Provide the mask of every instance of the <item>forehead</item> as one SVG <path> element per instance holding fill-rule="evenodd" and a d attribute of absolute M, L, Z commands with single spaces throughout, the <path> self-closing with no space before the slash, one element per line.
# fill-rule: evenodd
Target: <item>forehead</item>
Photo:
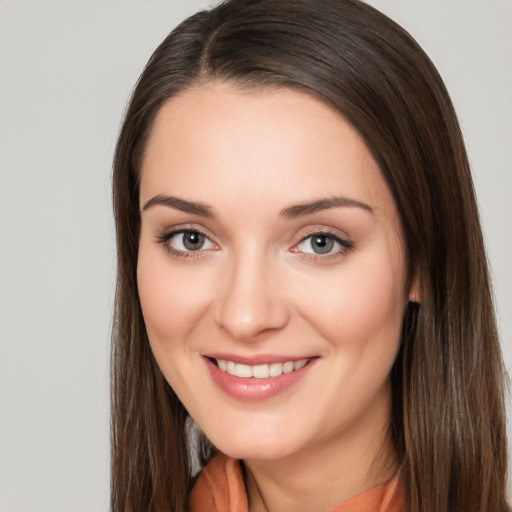
<path fill-rule="evenodd" d="M 147 199 L 159 193 L 194 195 L 194 199 L 209 202 L 212 195 L 220 191 L 238 194 L 250 192 L 251 199 L 273 197 L 278 203 L 312 199 L 340 194 L 371 203 L 374 208 L 392 207 L 393 201 L 377 165 L 358 132 L 333 108 L 311 95 L 288 89 L 241 90 L 224 83 L 207 83 L 190 89 L 167 101 L 157 115 L 147 146 L 141 169 L 141 199 Z"/>

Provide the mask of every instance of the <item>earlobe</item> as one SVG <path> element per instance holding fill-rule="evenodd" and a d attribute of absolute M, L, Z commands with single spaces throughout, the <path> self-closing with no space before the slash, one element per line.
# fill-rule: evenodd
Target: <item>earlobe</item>
<path fill-rule="evenodd" d="M 415 271 L 412 278 L 409 291 L 408 300 L 413 303 L 417 303 L 417 304 L 421 303 L 421 289 L 420 280 L 416 271 Z"/>

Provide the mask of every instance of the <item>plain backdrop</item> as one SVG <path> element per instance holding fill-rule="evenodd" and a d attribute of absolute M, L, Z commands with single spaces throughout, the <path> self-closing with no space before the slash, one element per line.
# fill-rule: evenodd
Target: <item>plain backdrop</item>
<path fill-rule="evenodd" d="M 182 18 L 211 3 L 207 0 L 102 0 L 0 0 L 0 512 L 107 512 L 108 506 L 109 465 L 108 454 L 108 355 L 115 268 L 110 193 L 111 158 L 123 110 L 134 82 L 153 49 Z M 392 17 L 412 33 L 438 66 L 457 107 L 471 159 L 492 270 L 502 342 L 507 366 L 512 369 L 512 8 L 511 0 L 374 0 L 369 2 Z"/>

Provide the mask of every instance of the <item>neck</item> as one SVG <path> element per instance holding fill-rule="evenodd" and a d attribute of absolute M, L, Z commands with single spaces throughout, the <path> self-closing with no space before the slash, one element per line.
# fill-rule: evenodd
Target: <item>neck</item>
<path fill-rule="evenodd" d="M 274 460 L 244 460 L 250 512 L 325 512 L 369 489 L 386 482 L 396 473 L 398 466 L 389 428 L 390 404 L 388 404 L 385 414 L 377 421 L 373 414 L 371 418 L 362 418 L 349 429 L 345 429 L 334 436 L 311 445 L 289 456 Z"/>

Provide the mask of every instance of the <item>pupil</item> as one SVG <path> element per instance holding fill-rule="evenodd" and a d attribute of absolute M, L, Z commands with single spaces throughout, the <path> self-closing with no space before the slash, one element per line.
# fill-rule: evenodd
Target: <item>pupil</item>
<path fill-rule="evenodd" d="M 324 254 L 329 252 L 332 250 L 334 243 L 333 239 L 326 235 L 318 235 L 312 238 L 312 243 L 313 249 L 316 253 L 320 254 Z"/>
<path fill-rule="evenodd" d="M 204 237 L 202 234 L 195 232 L 186 232 L 183 238 L 183 243 L 185 247 L 189 250 L 197 250 L 201 248 L 204 243 Z"/>

